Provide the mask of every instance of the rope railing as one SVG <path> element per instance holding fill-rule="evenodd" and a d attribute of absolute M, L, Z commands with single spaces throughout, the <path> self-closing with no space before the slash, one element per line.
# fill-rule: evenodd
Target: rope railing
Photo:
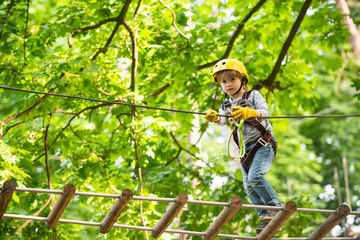
<path fill-rule="evenodd" d="M 15 191 L 19 192 L 40 193 L 57 194 L 61 194 L 63 190 L 57 190 L 34 188 L 25 188 L 15 187 Z M 94 197 L 115 198 L 119 198 L 120 194 L 112 194 L 91 192 L 87 192 L 75 191 L 74 195 L 81 196 Z M 219 202 L 199 200 L 194 200 L 190 199 L 185 203 L 190 204 L 206 205 L 217 206 L 227 207 L 230 204 L 227 202 Z M 164 198 L 156 197 L 132 196 L 132 200 L 148 201 L 167 202 L 175 202 L 177 198 Z M 241 208 L 248 209 L 276 210 L 281 210 L 283 207 L 275 206 L 254 205 L 250 204 L 242 204 Z M 297 208 L 296 212 L 311 213 L 331 214 L 335 213 L 335 210 L 323 209 L 299 208 Z M 360 211 L 351 211 L 348 215 L 353 215 L 360 216 Z M 0 191 L 2 188 L 0 185 Z"/>
<path fill-rule="evenodd" d="M 97 102 L 127 106 L 141 108 L 166 111 L 184 113 L 191 114 L 204 115 L 207 113 L 201 112 L 189 111 L 173 109 L 157 107 L 127 103 L 115 101 L 110 101 L 91 98 L 71 95 L 57 94 L 56 93 L 44 92 L 29 90 L 11 87 L 4 86 L 0 86 L 1 89 L 11 90 L 37 94 L 46 95 L 65 98 L 70 98 L 83 100 Z M 263 117 L 261 118 L 268 119 L 279 119 L 302 118 L 332 118 L 355 117 L 360 117 L 360 114 L 347 114 L 345 115 L 315 115 L 293 116 L 275 116 Z M 218 116 L 225 117 L 228 115 L 224 115 L 218 114 Z"/>

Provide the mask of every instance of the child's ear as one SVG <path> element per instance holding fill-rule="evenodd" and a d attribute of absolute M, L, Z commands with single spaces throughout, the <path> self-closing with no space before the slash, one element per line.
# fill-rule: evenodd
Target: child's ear
<path fill-rule="evenodd" d="M 248 79 L 246 75 L 245 74 L 242 78 L 243 83 L 246 84 L 248 83 Z"/>

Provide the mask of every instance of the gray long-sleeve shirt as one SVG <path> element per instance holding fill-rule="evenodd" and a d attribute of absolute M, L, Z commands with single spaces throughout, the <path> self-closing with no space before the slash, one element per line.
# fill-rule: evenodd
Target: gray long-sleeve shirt
<path fill-rule="evenodd" d="M 261 113 L 262 117 L 269 117 L 270 115 L 270 111 L 269 109 L 266 101 L 259 91 L 256 91 L 256 90 L 251 92 L 248 99 L 247 106 L 252 109 L 259 110 Z M 257 130 L 250 125 L 246 124 L 244 124 L 242 128 L 243 137 L 245 144 L 251 143 L 257 140 L 261 135 Z M 272 127 L 270 123 L 267 119 L 258 118 L 258 121 L 265 127 L 267 131 L 272 131 Z M 240 106 L 241 99 L 234 101 L 233 102 L 231 98 L 229 100 L 232 106 Z M 223 117 L 222 117 L 218 123 L 221 126 L 227 123 L 227 118 Z M 220 107 L 219 112 L 219 114 L 224 115 L 226 115 L 225 110 Z M 240 136 L 239 133 L 238 131 L 238 136 Z M 240 131 L 240 129 L 237 130 Z"/>

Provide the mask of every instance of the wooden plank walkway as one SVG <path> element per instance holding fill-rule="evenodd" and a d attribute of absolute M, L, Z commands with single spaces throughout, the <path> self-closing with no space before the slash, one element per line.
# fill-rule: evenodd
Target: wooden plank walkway
<path fill-rule="evenodd" d="M 113 228 L 121 228 L 145 231 L 150 231 L 152 237 L 159 238 L 164 232 L 202 236 L 202 240 L 212 240 L 216 237 L 237 239 L 276 240 L 284 239 L 289 240 L 317 240 L 321 239 L 328 240 L 360 240 L 360 236 L 348 237 L 338 237 L 326 238 L 325 236 L 338 224 L 349 215 L 355 215 L 360 216 L 360 212 L 354 212 L 345 204 L 339 206 L 336 210 L 318 209 L 311 209 L 297 208 L 296 202 L 290 201 L 286 202 L 283 207 L 251 205 L 243 204 L 241 199 L 237 197 L 232 198 L 230 202 L 216 202 L 192 200 L 188 200 L 188 196 L 183 193 L 174 198 L 139 197 L 133 196 L 132 190 L 126 189 L 120 194 L 111 194 L 80 192 L 76 192 L 75 186 L 68 184 L 62 190 L 58 190 L 27 188 L 17 188 L 15 182 L 8 180 L 0 187 L 1 191 L 0 196 L 0 219 L 5 218 L 22 219 L 40 221 L 44 221 L 47 227 L 54 228 L 57 223 L 62 223 L 95 226 L 99 227 L 99 231 L 104 234 L 108 233 Z M 257 237 L 250 237 L 226 234 L 218 234 L 240 208 L 274 210 L 278 210 L 277 214 Z M 65 210 L 74 195 L 116 198 L 115 203 L 104 218 L 101 223 L 62 219 L 61 216 Z M 172 203 L 168 210 L 154 227 L 146 227 L 116 224 L 116 221 L 131 200 L 159 201 Z M 173 220 L 186 204 L 193 204 L 223 206 L 223 210 L 205 232 L 200 232 L 181 230 L 167 229 Z M 13 214 L 6 214 L 5 212 L 14 192 L 14 191 L 39 193 L 60 194 L 48 217 L 37 217 L 25 215 Z M 291 216 L 295 212 L 302 212 L 332 214 L 308 237 L 272 238 Z"/>

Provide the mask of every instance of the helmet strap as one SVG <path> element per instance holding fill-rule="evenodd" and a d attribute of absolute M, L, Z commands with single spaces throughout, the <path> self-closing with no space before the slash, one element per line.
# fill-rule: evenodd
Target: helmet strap
<path fill-rule="evenodd" d="M 245 76 L 244 75 L 241 81 L 241 84 L 239 88 L 236 93 L 233 94 L 232 96 L 233 96 L 239 93 L 243 86 L 245 81 L 247 80 L 247 77 Z"/>
<path fill-rule="evenodd" d="M 223 90 L 224 96 L 224 102 L 227 100 L 228 94 L 226 94 Z M 223 103 L 222 106 L 221 106 L 223 110 L 225 110 L 224 105 Z"/>

